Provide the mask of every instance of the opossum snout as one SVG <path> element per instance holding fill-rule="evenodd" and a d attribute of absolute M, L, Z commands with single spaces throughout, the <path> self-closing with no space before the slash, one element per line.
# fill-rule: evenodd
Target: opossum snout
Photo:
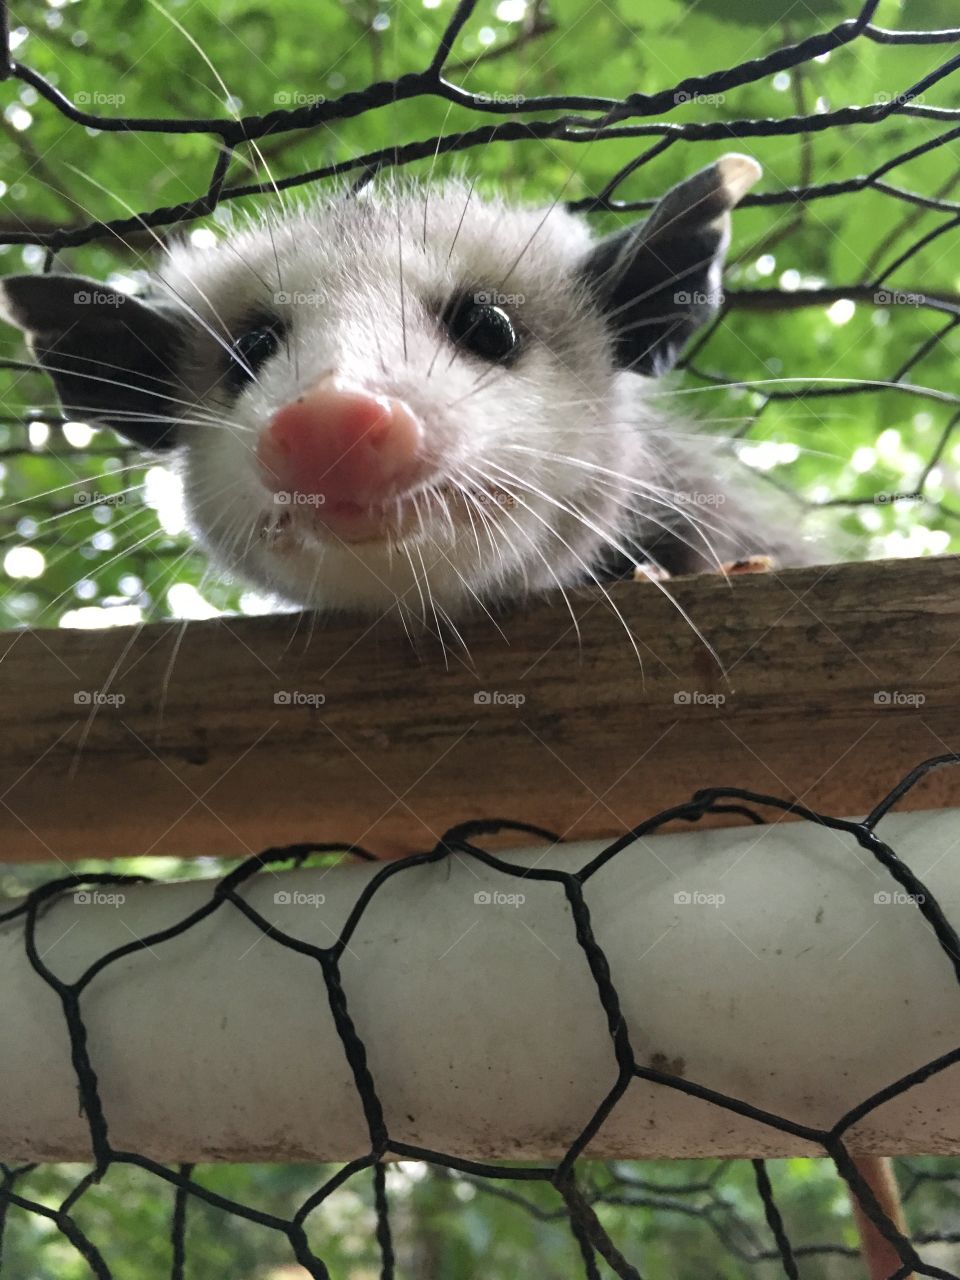
<path fill-rule="evenodd" d="M 328 375 L 299 398 L 278 410 L 260 437 L 256 453 L 262 480 L 278 501 L 315 508 L 316 518 L 341 536 L 366 536 L 369 518 L 422 481 L 429 469 L 424 454 L 424 426 L 403 400 L 372 393 Z"/>

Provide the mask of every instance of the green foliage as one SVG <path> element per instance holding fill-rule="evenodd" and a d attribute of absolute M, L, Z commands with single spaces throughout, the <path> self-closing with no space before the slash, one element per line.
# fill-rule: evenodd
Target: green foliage
<path fill-rule="evenodd" d="M 370 0 L 259 3 L 225 0 L 217 8 L 152 0 L 98 6 L 90 0 L 26 0 L 14 19 L 16 54 L 76 103 L 104 115 L 226 117 L 337 95 L 427 64 L 451 10 L 451 0 L 406 5 Z M 771 480 L 813 502 L 914 490 L 950 419 L 952 404 L 896 391 L 774 401 L 754 423 L 765 390 L 800 389 L 797 379 L 886 380 L 944 326 L 944 316 L 910 305 L 874 308 L 860 300 L 855 307 L 731 312 L 696 359 L 698 370 L 754 387 L 713 385 L 689 371 L 675 378 L 676 406 L 716 432 L 762 443 L 745 455 Z M 104 430 L 87 440 L 34 425 L 29 444 L 25 420 L 55 414 L 50 388 L 41 376 L 20 370 L 6 375 L 0 410 L 1 565 L 0 627 L 154 618 L 200 610 L 199 588 L 211 611 L 263 607 L 210 575 L 175 525 L 164 531 L 142 496 L 139 460 Z M 483 0 L 450 56 L 450 78 L 491 94 L 652 92 L 811 35 L 854 11 L 852 0 L 823 0 L 799 7 L 785 0 L 656 0 L 588 6 L 583 0 L 552 0 L 541 36 L 524 35 L 534 10 L 515 0 Z M 0 147 L 0 227 L 12 230 L 122 217 L 195 197 L 207 187 L 216 141 L 208 136 L 99 132 L 71 124 L 23 83 L 6 84 Z M 728 284 L 734 288 L 867 284 L 945 216 L 874 191 L 739 212 Z M 899 95 L 944 60 L 944 46 L 879 45 L 861 39 L 821 60 L 671 111 L 671 122 L 820 114 L 847 104 L 871 105 Z M 400 141 L 446 134 L 491 118 L 428 96 L 240 149 L 227 184 L 265 179 L 264 158 L 275 177 L 292 175 Z M 852 178 L 945 130 L 944 122 L 895 113 L 882 124 L 849 126 L 803 135 L 734 140 L 765 164 L 764 190 Z M 531 199 L 587 197 L 650 140 L 626 138 L 587 144 L 550 142 L 500 143 L 436 162 L 437 173 L 463 166 L 483 184 Z M 926 484 L 927 503 L 890 503 L 831 508 L 827 526 L 845 531 L 845 555 L 914 554 L 954 548 L 957 448 L 951 437 Z M 645 199 L 732 145 L 722 141 L 678 144 L 625 181 L 618 196 Z M 949 234 L 934 240 L 883 282 L 893 289 L 954 293 L 960 283 Z M 107 239 L 62 253 L 63 264 L 99 277 L 146 269 L 156 246 L 142 233 L 131 246 Z M 947 199 L 959 184 L 940 147 L 889 172 L 887 182 Z M 948 0 L 883 1 L 877 20 L 891 26 L 945 25 L 952 20 Z M 957 334 L 951 330 L 908 374 L 906 381 L 950 393 Z M 0 248 L 0 271 L 35 269 L 43 254 L 31 246 Z M 928 105 L 957 106 L 955 82 L 944 80 L 925 93 Z M 0 354 L 21 355 L 18 338 L 6 329 Z"/>
<path fill-rule="evenodd" d="M 582 1165 L 581 1189 L 611 1188 L 611 1172 L 625 1180 L 614 1189 L 624 1203 L 596 1206 L 602 1223 L 629 1259 L 642 1259 L 642 1274 L 676 1280 L 741 1280 L 750 1257 L 749 1274 L 760 1280 L 776 1280 L 784 1274 L 766 1226 L 750 1162 L 676 1161 L 668 1165 L 625 1161 L 612 1166 Z M 581 1274 L 578 1250 L 563 1214 L 560 1195 L 548 1186 L 502 1180 L 486 1184 L 408 1161 L 387 1169 L 394 1244 L 401 1273 L 423 1280 L 458 1280 L 479 1275 L 496 1280 L 532 1274 L 558 1280 Z M 117 1275 L 136 1275 L 138 1280 L 165 1280 L 170 1270 L 173 1189 L 137 1168 L 115 1164 L 100 1184 L 87 1191 L 73 1213 L 78 1226 L 110 1259 Z M 848 1201 L 830 1161 L 793 1159 L 768 1163 L 777 1202 L 795 1250 L 827 1245 L 844 1247 L 848 1254 L 812 1250 L 802 1261 L 806 1280 L 852 1280 L 860 1273 Z M 301 1280 L 307 1274 L 293 1264 L 290 1247 L 279 1232 L 230 1215 L 192 1196 L 187 1204 L 187 1280 L 213 1275 L 236 1276 L 248 1280 Z M 359 1175 L 311 1214 L 306 1223 L 311 1247 L 324 1258 L 336 1280 L 374 1280 L 379 1274 L 371 1175 Z M 332 1165 L 239 1165 L 199 1167 L 192 1176 L 203 1188 L 288 1221 L 311 1193 L 337 1172 Z M 13 1275 L 29 1275 L 32 1280 L 88 1280 L 88 1267 L 52 1223 L 13 1208 L 9 1219 L 5 1256 Z M 958 1211 L 957 1181 L 928 1184 L 910 1217 L 915 1230 L 938 1229 Z M 38 1170 L 20 1192 L 55 1207 L 87 1172 L 74 1164 Z M 910 1170 L 935 1172 L 945 1161 L 911 1161 Z M 950 1249 L 938 1257 L 939 1266 L 958 1265 Z M 904 1167 L 901 1182 L 912 1176 Z"/>

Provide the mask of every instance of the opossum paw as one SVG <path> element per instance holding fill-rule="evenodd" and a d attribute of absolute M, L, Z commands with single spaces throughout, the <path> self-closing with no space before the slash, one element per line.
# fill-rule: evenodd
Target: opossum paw
<path fill-rule="evenodd" d="M 777 568 L 777 563 L 774 557 L 767 555 L 755 555 L 721 564 L 720 572 L 725 576 L 771 572 Z"/>

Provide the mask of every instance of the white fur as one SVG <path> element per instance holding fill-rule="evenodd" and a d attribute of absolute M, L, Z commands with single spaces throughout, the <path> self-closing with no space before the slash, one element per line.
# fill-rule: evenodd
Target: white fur
<path fill-rule="evenodd" d="M 642 378 L 615 370 L 608 329 L 575 272 L 592 244 L 587 225 L 561 208 L 519 209 L 479 195 L 460 183 L 429 189 L 389 183 L 230 230 L 217 250 L 177 246 L 157 274 L 163 290 L 207 324 L 186 356 L 186 377 L 203 413 L 221 417 L 217 427 L 191 422 L 189 410 L 180 429 L 179 467 L 193 530 L 219 565 L 229 573 L 301 606 L 381 611 L 399 601 L 429 620 L 432 605 L 451 613 L 469 604 L 589 579 L 588 565 L 623 526 L 627 492 L 605 470 L 663 484 Z M 452 521 L 440 496 L 418 495 L 422 526 L 397 542 L 347 544 L 309 531 L 280 549 L 261 533 L 278 513 L 255 467 L 255 442 L 275 412 L 328 372 L 408 403 L 423 422 L 437 481 L 467 479 L 475 466 L 518 499 L 514 508 L 486 505 L 471 525 Z M 465 287 L 516 295 L 507 308 L 529 337 L 516 365 L 497 369 L 453 346 L 438 320 L 438 309 Z M 277 313 L 290 323 L 289 340 L 235 400 L 222 386 L 227 357 L 214 335 L 235 335 L 257 309 Z M 513 447 L 548 450 L 554 459 L 517 451 Z M 495 470 L 498 464 L 520 478 L 517 482 Z"/>

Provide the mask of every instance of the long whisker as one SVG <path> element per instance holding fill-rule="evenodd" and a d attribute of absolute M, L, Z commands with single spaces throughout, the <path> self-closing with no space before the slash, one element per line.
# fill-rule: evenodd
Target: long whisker
<path fill-rule="evenodd" d="M 477 592 L 460 571 L 452 559 L 450 559 L 438 544 L 437 549 L 440 555 L 455 574 L 465 589 L 473 598 L 493 624 L 503 640 L 508 643 L 508 639 L 492 614 Z M 464 645 L 469 658 L 469 649 Z"/>
<path fill-rule="evenodd" d="M 50 372 L 63 374 L 110 386 L 131 390 L 143 395 L 154 396 L 159 400 L 182 405 L 193 411 L 198 407 L 196 402 L 150 389 L 137 384 L 93 374 L 73 368 L 56 365 L 48 362 L 42 367 Z M 37 372 L 37 366 L 23 365 L 24 369 L 29 372 Z M 143 414 L 145 420 L 150 420 L 150 414 Z M 100 362 L 91 359 L 91 361 L 96 367 Z"/>
<path fill-rule="evenodd" d="M 505 476 L 514 484 L 522 486 L 524 490 L 571 516 L 600 537 L 616 550 L 629 559 L 629 554 L 608 531 L 586 519 L 581 511 L 528 481 L 524 480 L 501 464 L 487 458 L 487 465 L 493 467 L 496 472 Z M 495 480 L 495 477 L 487 476 L 488 479 Z"/>
<path fill-rule="evenodd" d="M 450 481 L 463 495 L 478 548 L 478 563 L 483 563 L 483 556 L 479 546 L 479 540 L 473 518 L 473 510 L 478 514 L 491 549 L 499 560 L 501 581 L 506 580 L 508 573 L 502 547 L 496 536 L 498 527 L 477 497 L 477 493 L 455 476 Z M 530 589 L 524 568 L 524 589 Z"/>
<path fill-rule="evenodd" d="M 458 627 L 456 626 L 447 610 L 437 602 L 435 607 L 440 616 L 457 641 L 463 649 L 468 663 L 472 672 L 476 673 L 475 665 L 473 664 L 472 655 L 468 645 Z"/>
<path fill-rule="evenodd" d="M 472 199 L 478 178 L 476 174 L 471 181 L 465 198 L 463 207 L 448 250 L 445 265 L 449 264 L 463 227 L 468 208 Z M 427 380 L 431 377 L 435 363 L 444 345 L 445 338 L 441 330 L 436 347 L 426 372 Z"/>
<path fill-rule="evenodd" d="M 215 78 L 225 98 L 226 104 L 236 120 L 241 118 L 239 111 L 233 104 L 233 98 L 224 79 L 204 49 L 181 22 L 157 0 L 149 0 L 150 4 L 186 39 L 201 57 Z M 257 158 L 262 166 L 282 208 L 285 207 L 285 198 L 256 139 L 251 139 L 250 144 Z M 279 258 L 272 228 L 268 219 L 265 224 L 270 239 L 277 274 L 278 290 L 283 291 L 283 284 Z"/>
<path fill-rule="evenodd" d="M 514 527 L 532 552 L 543 565 L 548 575 L 556 586 L 570 615 L 579 648 L 582 649 L 582 637 L 578 620 L 564 585 L 548 558 L 530 535 L 508 510 L 501 508 L 501 513 Z M 482 488 L 494 483 L 506 493 L 506 487 L 494 481 L 492 477 L 485 477 L 478 473 L 481 481 L 486 481 Z M 525 567 L 525 557 L 518 555 L 519 564 Z M 523 568 L 524 578 L 526 584 L 526 568 Z M 511 543 L 511 548 L 516 554 L 516 549 Z M 477 471 L 475 467 L 464 469 Z M 555 532 L 547 526 L 549 533 Z M 514 495 L 509 494 L 510 497 L 516 500 Z M 503 530 L 505 537 L 507 531 Z"/>
<path fill-rule="evenodd" d="M 222 326 L 222 333 L 218 333 L 206 318 L 155 268 L 152 276 L 168 293 L 173 295 L 185 310 L 211 337 L 224 351 L 232 363 L 239 363 L 251 381 L 258 382 L 257 373 L 238 357 L 231 344 L 224 335 L 229 331 L 222 317 L 205 292 L 194 282 L 194 286 Z M 166 246 L 158 234 L 135 209 L 116 192 L 97 180 L 94 176 L 81 170 L 68 162 L 63 162 L 67 168 L 122 204 L 131 216 L 138 219 L 154 240 L 160 250 L 165 252 Z"/>
<path fill-rule="evenodd" d="M 99 504 L 75 501 L 70 507 L 35 521 L 36 532 L 33 536 L 68 517 L 80 514 Z M 140 485 L 131 485 L 108 495 L 109 501 L 106 505 L 114 505 L 123 500 L 129 495 L 139 492 Z M 20 536 L 14 529 L 0 535 L 0 543 Z M 38 501 L 48 494 L 41 494 L 22 501 L 33 502 Z M 89 481 L 79 480 L 73 484 L 89 483 Z M 7 508 L 3 507 L 0 511 L 1 515 Z M 135 464 L 136 468 L 142 464 Z"/>
<path fill-rule="evenodd" d="M 152 540 L 162 536 L 162 529 L 156 528 L 149 531 L 143 538 L 139 539 L 132 545 L 123 547 L 108 559 L 97 566 L 98 573 L 103 572 L 118 560 L 129 555 Z M 56 606 L 67 596 L 72 589 L 72 585 L 62 591 L 48 602 L 50 607 Z M 74 549 L 71 545 L 64 554 L 72 554 Z M 54 559 L 50 564 L 56 564 L 60 560 Z M 131 519 L 134 512 L 124 520 Z"/>
<path fill-rule="evenodd" d="M 890 389 L 906 392 L 940 400 L 946 403 L 960 403 L 960 396 L 917 384 L 874 378 L 851 377 L 847 378 L 807 375 L 759 379 L 725 380 L 698 387 L 684 387 L 669 389 L 649 389 L 645 392 L 648 398 L 680 397 L 706 394 L 711 392 L 736 389 L 751 390 L 768 386 L 782 386 L 800 383 L 805 386 L 856 387 L 872 388 L 877 390 Z"/>
<path fill-rule="evenodd" d="M 449 669 L 448 652 L 443 636 L 437 609 L 420 545 L 417 542 L 414 546 L 423 574 L 423 583 L 429 605 L 435 622 L 437 638 L 440 642 L 443 654 L 445 668 Z"/>
<path fill-rule="evenodd" d="M 564 193 L 572 181 L 582 173 L 599 136 L 595 135 L 585 145 L 577 157 L 578 162 L 570 171 L 528 239 L 522 247 L 499 282 L 498 291 L 503 291 L 507 281 L 529 250 L 545 224 L 558 205 Z"/>
<path fill-rule="evenodd" d="M 98 531 L 116 536 L 117 531 L 133 521 L 148 509 L 145 503 L 137 503 L 121 515 L 110 520 L 108 526 Z M 41 522 L 37 522 L 37 531 L 65 515 L 73 515 L 74 511 L 81 512 L 85 509 L 86 504 L 77 504 L 76 506 L 48 517 Z M 57 545 L 66 538 L 71 537 L 73 531 L 69 526 L 61 524 L 60 529 L 55 531 L 57 535 Z M 131 486 L 126 492 L 136 492 L 136 487 Z M 72 545 L 68 550 L 76 549 Z"/>
<path fill-rule="evenodd" d="M 413 562 L 411 547 L 405 541 L 400 544 L 400 548 L 408 562 L 413 585 L 416 589 L 420 603 L 420 621 L 422 626 L 426 627 L 427 623 L 426 610 L 426 603 L 420 583 L 420 580 Z"/>
<path fill-rule="evenodd" d="M 399 278 L 399 292 L 401 312 L 401 323 L 402 341 L 404 364 L 408 361 L 406 299 L 404 275 L 403 250 L 403 241 L 400 210 L 400 194 L 399 187 L 395 187 L 395 194 L 398 266 Z"/>
<path fill-rule="evenodd" d="M 142 621 L 133 628 L 127 641 L 98 692 L 105 694 L 110 691 L 126 659 L 143 630 L 146 623 Z M 161 694 L 158 707 L 158 729 L 161 723 L 174 663 L 184 637 L 188 620 L 184 620 L 179 630 L 171 657 L 166 667 L 161 684 Z M 89 737 L 102 699 L 94 702 L 83 728 L 75 750 L 71 766 L 71 775 L 74 775 L 79 764 L 83 749 Z M 165 571 L 162 581 L 169 581 L 192 552 L 193 547 L 187 547 Z"/>
<path fill-rule="evenodd" d="M 582 469 L 590 473 L 595 483 L 618 493 L 636 497 L 639 490 L 650 502 L 674 512 L 697 531 L 705 545 L 708 554 L 720 568 L 721 561 L 702 531 L 708 529 L 717 534 L 731 531 L 735 526 L 723 520 L 718 511 L 714 522 L 708 521 L 703 512 L 678 505 L 676 489 L 658 485 L 649 480 L 627 475 L 585 460 L 543 451 L 531 450 L 549 461 L 559 460 L 569 467 Z M 617 499 L 621 509 L 660 526 L 694 550 L 695 544 L 683 536 L 680 530 L 659 520 L 647 507 L 634 506 L 629 500 Z M 519 451 L 526 453 L 526 448 L 518 446 Z"/>
<path fill-rule="evenodd" d="M 515 493 L 511 493 L 510 489 L 496 476 L 485 475 L 483 478 L 501 487 L 507 492 L 564 545 L 574 558 L 584 569 L 590 579 L 598 586 L 627 635 L 638 661 L 642 668 L 642 660 L 634 637 L 623 615 L 594 571 L 539 512 Z M 697 636 L 723 672 L 724 668 L 716 651 L 679 603 L 660 581 L 654 580 Z M 623 548 L 618 546 L 614 540 L 608 537 L 607 541 L 629 560 L 634 560 Z M 581 520 L 588 527 L 592 526 L 578 513 L 570 508 L 570 513 Z M 515 477 L 511 477 L 515 483 L 519 483 L 530 492 L 529 487 Z M 496 464 L 492 464 L 499 472 L 501 468 Z M 635 560 L 635 568 L 639 566 Z"/>

